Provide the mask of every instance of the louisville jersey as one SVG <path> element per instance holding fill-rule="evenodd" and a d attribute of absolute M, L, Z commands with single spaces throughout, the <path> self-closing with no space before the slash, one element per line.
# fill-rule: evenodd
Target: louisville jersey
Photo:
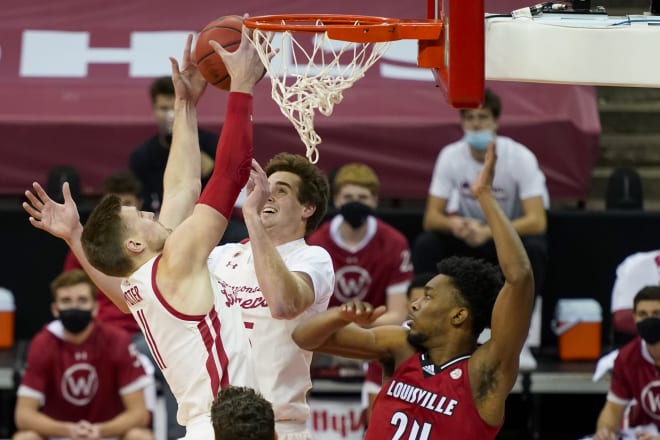
<path fill-rule="evenodd" d="M 18 391 L 19 396 L 34 398 L 41 402 L 41 413 L 58 420 L 76 422 L 83 419 L 95 423 L 105 422 L 115 417 L 125 410 L 122 395 L 146 388 L 153 380 L 146 375 L 129 336 L 123 331 L 96 321 L 89 337 L 82 344 L 74 344 L 63 340 L 64 330 L 61 322 L 57 320 L 48 324 L 33 338 L 28 352 L 27 367 Z"/>
<path fill-rule="evenodd" d="M 424 440 L 431 439 L 494 439 L 501 426 L 491 426 L 482 420 L 473 401 L 468 372 L 468 356 L 457 357 L 441 366 L 432 365 L 426 354 L 417 352 L 397 367 L 391 378 L 382 388 L 375 402 L 365 439 L 369 440 L 402 439 Z"/>
<path fill-rule="evenodd" d="M 387 294 L 404 294 L 413 276 L 409 245 L 405 236 L 389 225 L 374 217 L 368 217 L 366 236 L 358 245 L 352 248 L 343 243 L 339 230 L 343 217 L 338 215 L 308 237 L 308 243 L 320 246 L 327 250 L 332 258 L 336 276 L 334 291 L 329 306 L 335 306 L 354 300 L 366 301 L 375 306 L 387 305 Z"/>
<path fill-rule="evenodd" d="M 221 388 L 231 385 L 255 387 L 254 369 L 251 350 L 239 309 L 232 298 L 222 295 L 218 290 L 216 280 L 210 275 L 210 284 L 214 291 L 214 306 L 206 315 L 186 315 L 175 310 L 165 301 L 156 283 L 156 273 L 161 254 L 147 262 L 121 283 L 125 301 L 142 330 L 155 362 L 161 370 L 179 405 L 177 421 L 184 426 L 197 416 L 207 417 L 213 400 Z"/>
<path fill-rule="evenodd" d="M 654 424 L 660 429 L 660 367 L 656 366 L 642 339 L 638 337 L 621 348 L 614 365 L 607 400 L 625 406 L 635 398 L 638 410 L 633 412 L 636 419 L 630 421 L 630 426 Z"/>
<path fill-rule="evenodd" d="M 249 242 L 241 244 L 229 244 L 216 248 L 210 256 L 209 265 L 217 279 L 223 297 L 233 297 L 241 307 L 244 321 L 249 334 L 256 362 L 256 368 L 259 390 L 268 401 L 272 402 L 276 421 L 283 421 L 304 423 L 307 419 L 310 411 L 305 397 L 312 384 L 310 374 L 311 352 L 299 348 L 292 340 L 291 334 L 299 322 L 306 317 L 327 309 L 328 301 L 331 295 L 334 278 L 332 262 L 327 252 L 320 247 L 307 245 L 303 238 L 276 247 L 289 271 L 306 273 L 311 279 L 314 287 L 315 297 L 314 303 L 301 315 L 293 319 L 273 319 L 256 277 L 251 246 Z"/>

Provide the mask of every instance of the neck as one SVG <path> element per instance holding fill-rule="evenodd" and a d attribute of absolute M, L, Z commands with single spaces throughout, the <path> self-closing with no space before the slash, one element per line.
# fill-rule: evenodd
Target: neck
<path fill-rule="evenodd" d="M 444 343 L 440 342 L 435 344 L 432 342 L 427 346 L 431 346 L 426 350 L 434 364 L 438 365 L 442 365 L 451 360 L 459 356 L 471 353 L 473 353 L 477 347 L 476 341 L 458 340 L 451 341 L 445 339 Z"/>
<path fill-rule="evenodd" d="M 485 157 L 486 151 L 480 152 L 482 151 L 478 151 L 473 148 L 469 146 L 468 147 L 472 158 L 479 162 L 483 163 L 485 161 Z"/>
<path fill-rule="evenodd" d="M 86 341 L 93 331 L 94 325 L 92 321 L 83 331 L 77 334 L 72 333 L 65 329 L 64 330 L 63 339 L 67 342 L 77 345 L 79 345 Z"/>
<path fill-rule="evenodd" d="M 302 230 L 299 228 L 292 232 L 290 231 L 279 231 L 274 228 L 266 228 L 266 232 L 272 243 L 276 247 L 299 239 L 304 237 L 305 231 L 303 226 Z"/>

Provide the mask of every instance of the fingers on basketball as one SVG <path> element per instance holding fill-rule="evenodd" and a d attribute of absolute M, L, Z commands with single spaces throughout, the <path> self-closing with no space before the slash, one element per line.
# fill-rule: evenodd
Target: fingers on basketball
<path fill-rule="evenodd" d="M 207 24 L 200 32 L 197 39 L 194 50 L 194 58 L 200 72 L 209 84 L 224 90 L 229 90 L 231 83 L 231 78 L 221 57 L 215 51 L 209 42 L 211 40 L 215 41 L 227 51 L 232 52 L 237 50 L 241 42 L 241 38 L 243 30 L 243 17 L 236 15 L 229 15 L 214 20 Z"/>

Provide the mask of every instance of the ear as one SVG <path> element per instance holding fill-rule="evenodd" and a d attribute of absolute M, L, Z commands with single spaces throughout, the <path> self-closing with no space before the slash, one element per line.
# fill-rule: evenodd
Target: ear
<path fill-rule="evenodd" d="M 145 244 L 141 241 L 134 239 L 126 239 L 125 244 L 126 248 L 130 254 L 138 254 L 142 252 L 145 248 Z"/>
<path fill-rule="evenodd" d="M 316 209 L 316 207 L 312 205 L 303 205 L 303 209 L 302 213 L 303 219 L 307 220 L 310 217 L 315 213 Z"/>
<path fill-rule="evenodd" d="M 467 308 L 465 307 L 457 307 L 453 310 L 453 314 L 451 320 L 451 321 L 453 325 L 458 326 L 464 323 L 469 317 L 469 312 Z"/>
<path fill-rule="evenodd" d="M 59 318 L 59 311 L 57 307 L 55 302 L 52 302 L 51 305 L 51 312 L 54 318 L 57 319 Z"/>
<path fill-rule="evenodd" d="M 91 311 L 92 315 L 92 317 L 96 317 L 98 313 L 99 309 L 98 301 L 95 300 Z M 98 292 L 99 294 L 101 293 L 99 292 Z"/>

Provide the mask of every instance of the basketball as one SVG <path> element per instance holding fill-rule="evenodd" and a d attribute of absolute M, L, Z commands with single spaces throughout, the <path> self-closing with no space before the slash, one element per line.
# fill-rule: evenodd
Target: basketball
<path fill-rule="evenodd" d="M 209 43 L 210 39 L 216 41 L 227 50 L 231 52 L 235 51 L 239 46 L 242 34 L 242 17 L 235 15 L 231 15 L 218 18 L 207 24 L 201 31 L 198 36 L 194 50 L 194 55 L 196 63 L 200 72 L 209 84 L 224 90 L 230 90 L 231 79 L 221 58 L 214 50 Z"/>

